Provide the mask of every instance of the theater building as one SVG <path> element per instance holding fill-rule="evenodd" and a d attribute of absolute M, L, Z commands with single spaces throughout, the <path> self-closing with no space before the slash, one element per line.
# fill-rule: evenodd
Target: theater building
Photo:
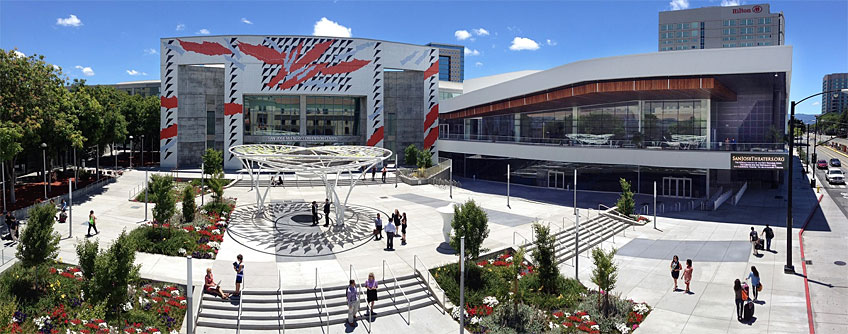
<path fill-rule="evenodd" d="M 439 47 L 434 47 L 366 39 L 307 36 L 263 36 L 232 35 L 161 38 L 161 104 L 160 163 L 162 167 L 180 168 L 200 166 L 202 153 L 207 147 L 224 151 L 225 169 L 238 169 L 242 166 L 227 150 L 234 145 L 257 143 L 273 143 L 297 145 L 367 145 L 384 147 L 398 152 L 411 143 L 434 151 L 438 136 L 439 80 Z"/>
<path fill-rule="evenodd" d="M 619 177 L 629 179 L 635 192 L 651 193 L 656 181 L 660 195 L 689 198 L 709 198 L 732 188 L 747 187 L 773 187 L 782 182 L 784 164 L 776 163 L 786 156 L 783 138 L 785 131 L 792 58 L 792 46 L 769 46 L 738 49 L 714 49 L 629 55 L 578 61 L 470 91 L 442 102 L 439 116 L 440 137 L 438 145 L 441 157 L 452 158 L 455 176 L 506 182 L 509 163 L 511 182 L 557 189 L 573 188 L 573 174 L 578 173 L 578 190 L 620 191 Z"/>

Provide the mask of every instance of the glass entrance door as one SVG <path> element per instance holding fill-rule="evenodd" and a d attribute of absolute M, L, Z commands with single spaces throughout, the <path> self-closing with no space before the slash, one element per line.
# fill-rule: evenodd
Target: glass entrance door
<path fill-rule="evenodd" d="M 550 188 L 565 189 L 565 172 L 549 171 L 548 174 L 548 187 Z"/>
<path fill-rule="evenodd" d="M 662 195 L 670 197 L 692 197 L 692 178 L 668 177 L 664 177 L 663 180 Z"/>

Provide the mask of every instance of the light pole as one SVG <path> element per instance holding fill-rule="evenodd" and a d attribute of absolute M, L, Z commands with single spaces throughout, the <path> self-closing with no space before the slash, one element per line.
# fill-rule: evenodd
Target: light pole
<path fill-rule="evenodd" d="M 134 152 L 133 149 L 133 137 L 131 134 L 129 137 L 130 141 L 130 145 L 131 151 L 129 157 L 129 168 L 132 168 L 132 157 Z"/>
<path fill-rule="evenodd" d="M 510 164 L 507 164 L 507 172 L 506 176 L 507 182 L 507 207 L 510 207 Z"/>
<path fill-rule="evenodd" d="M 141 166 L 143 169 L 144 165 L 144 151 L 145 135 L 141 135 L 141 144 L 140 148 L 141 154 Z"/>
<path fill-rule="evenodd" d="M 789 148 L 787 160 L 789 163 L 787 170 L 787 210 L 786 217 L 787 239 L 786 262 L 784 268 L 784 272 L 788 274 L 795 274 L 794 267 L 792 263 L 792 229 L 793 225 L 792 206 L 793 206 L 792 187 L 793 174 L 794 124 L 795 106 L 810 98 L 824 94 L 833 93 L 836 95 L 841 92 L 848 93 L 848 88 L 844 89 L 827 91 L 817 93 L 804 98 L 799 101 L 791 101 L 790 117 L 789 122 Z"/>
<path fill-rule="evenodd" d="M 0 169 L 2 169 L 2 174 L 3 194 L 3 210 L 5 213 L 6 209 L 6 192 L 5 173 L 5 162 L 2 162 Z"/>
<path fill-rule="evenodd" d="M 462 236 L 460 242 L 460 292 L 460 306 L 459 304 L 460 312 L 460 334 L 464 334 L 465 312 L 465 296 L 464 285 L 465 281 L 464 277 L 465 271 L 465 238 L 466 237 Z"/>
<path fill-rule="evenodd" d="M 47 200 L 47 184 L 46 163 L 46 152 L 47 144 L 42 142 L 41 146 L 43 153 L 43 170 L 44 190 L 44 199 Z"/>

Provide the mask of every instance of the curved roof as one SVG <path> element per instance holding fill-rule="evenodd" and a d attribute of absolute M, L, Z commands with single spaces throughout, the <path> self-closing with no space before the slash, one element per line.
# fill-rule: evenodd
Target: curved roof
<path fill-rule="evenodd" d="M 250 162 L 257 163 L 263 168 L 284 172 L 301 172 L 324 173 L 351 170 L 373 165 L 390 157 L 393 153 L 387 149 L 371 146 L 329 146 L 305 147 L 286 145 L 257 144 L 231 146 L 229 150 L 233 155 L 244 162 Z"/>

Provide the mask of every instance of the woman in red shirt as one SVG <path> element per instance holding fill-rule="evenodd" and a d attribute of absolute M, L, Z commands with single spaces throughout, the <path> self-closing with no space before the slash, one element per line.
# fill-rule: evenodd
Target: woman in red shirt
<path fill-rule="evenodd" d="M 214 282 L 214 280 L 211 268 L 207 268 L 207 273 L 205 277 L 204 290 L 209 293 L 219 296 L 225 300 L 229 299 L 229 294 L 223 293 L 220 286 Z"/>

